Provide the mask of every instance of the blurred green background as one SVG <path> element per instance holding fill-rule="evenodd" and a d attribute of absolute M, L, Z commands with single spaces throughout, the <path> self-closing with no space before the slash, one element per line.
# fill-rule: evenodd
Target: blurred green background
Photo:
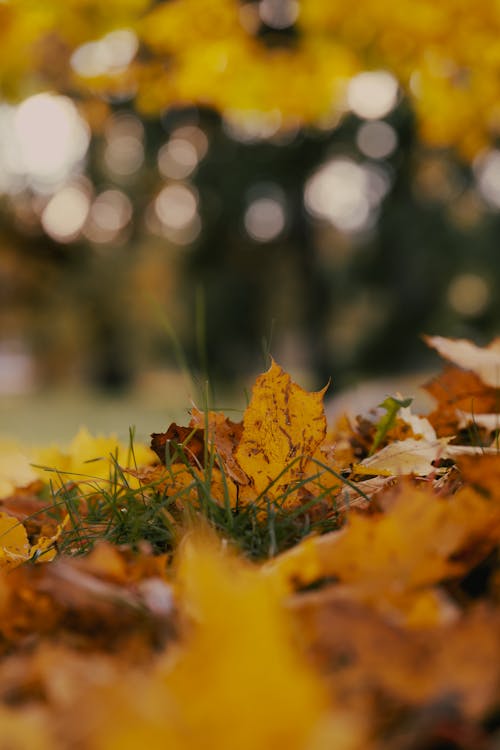
<path fill-rule="evenodd" d="M 4 98 L 0 108 L 0 432 L 35 439 L 69 437 L 83 421 L 96 430 L 122 432 L 135 423 L 141 436 L 162 428 L 170 418 L 179 418 L 209 379 L 217 406 L 241 405 L 254 375 L 266 367 L 268 351 L 305 386 L 319 388 L 331 377 L 335 393 L 366 378 L 430 369 L 437 362 L 419 338 L 422 332 L 487 341 L 498 331 L 498 241 L 500 225 L 500 155 L 494 141 L 465 161 L 452 146 L 429 146 L 420 136 L 413 104 L 392 72 L 372 66 L 345 81 L 345 106 L 328 120 L 284 126 L 278 111 L 220 111 L 208 103 L 174 103 L 148 115 L 138 112 L 133 91 L 85 93 L 37 72 L 36 90 L 20 86 L 11 98 L 3 80 Z M 108 60 L 82 40 L 61 56 L 61 63 L 87 77 L 121 53 L 121 70 L 143 53 L 133 29 L 108 30 Z M 288 47 L 296 41 L 296 2 L 245 3 L 259 16 L 255 33 L 265 45 Z M 193 373 L 195 385 L 188 384 L 183 366 Z"/>

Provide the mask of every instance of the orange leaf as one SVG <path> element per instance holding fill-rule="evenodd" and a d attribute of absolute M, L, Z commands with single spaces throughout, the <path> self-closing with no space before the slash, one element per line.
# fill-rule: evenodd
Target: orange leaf
<path fill-rule="evenodd" d="M 209 411 L 207 415 L 195 408 L 191 412 L 192 419 L 189 426 L 204 430 L 206 425 L 208 426 L 209 440 L 214 446 L 223 465 L 226 475 L 239 485 L 244 485 L 248 484 L 248 478 L 238 464 L 234 456 L 235 451 L 239 443 L 242 432 L 242 424 L 234 422 L 220 413 Z"/>
<path fill-rule="evenodd" d="M 463 412 L 480 413 L 486 413 L 499 412 L 499 390 L 484 384 L 474 372 L 461 370 L 457 367 L 449 366 L 439 375 L 428 382 L 422 387 L 437 401 L 438 406 L 428 417 L 439 437 L 454 435 L 458 431 Z"/>
<path fill-rule="evenodd" d="M 171 463 L 180 463 L 184 464 L 187 460 L 191 465 L 200 466 L 203 464 L 204 456 L 204 442 L 203 433 L 199 430 L 195 430 L 177 425 L 176 423 L 171 423 L 168 429 L 165 433 L 152 433 L 151 438 L 151 448 L 159 458 L 163 465 L 166 463 L 166 456 L 169 455 Z"/>
<path fill-rule="evenodd" d="M 496 500 L 500 497 L 500 454 L 484 454 L 482 455 L 463 455 L 458 458 L 457 461 L 464 482 L 479 490 L 483 494 Z"/>
<path fill-rule="evenodd" d="M 348 587 L 352 597 L 372 605 L 380 611 L 401 611 L 408 615 L 415 602 L 414 595 L 421 595 L 427 587 L 433 586 L 447 578 L 458 576 L 484 558 L 500 538 L 500 509 L 467 487 L 461 490 L 448 500 L 439 496 L 427 485 L 416 486 L 404 480 L 392 490 L 392 503 L 386 514 L 372 516 L 351 515 L 347 526 L 340 531 L 310 538 L 268 563 L 265 569 L 268 574 L 275 577 L 279 584 L 305 586 L 322 579 L 331 578 Z"/>
<path fill-rule="evenodd" d="M 308 393 L 293 382 L 288 374 L 273 361 L 270 369 L 257 378 L 252 393 L 252 398 L 244 416 L 242 437 L 235 455 L 238 464 L 250 479 L 258 494 L 265 492 L 272 498 L 278 496 L 293 482 L 302 478 L 310 459 L 326 434 L 326 418 L 324 413 L 323 398 L 326 388 L 314 393 Z"/>

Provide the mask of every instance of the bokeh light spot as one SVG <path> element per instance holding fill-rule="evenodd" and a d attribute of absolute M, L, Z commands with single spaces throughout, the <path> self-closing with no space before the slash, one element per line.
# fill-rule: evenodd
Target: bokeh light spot
<path fill-rule="evenodd" d="M 250 237 L 257 242 L 265 243 L 276 239 L 283 231 L 285 227 L 286 221 L 285 209 L 283 203 L 278 199 L 274 197 L 264 197 L 253 200 L 246 209 L 244 220 L 245 228 Z"/>
<path fill-rule="evenodd" d="M 11 147 L 17 150 L 19 166 L 22 172 L 38 181 L 49 185 L 64 180 L 71 172 L 77 163 L 85 156 L 89 143 L 90 136 L 87 124 L 80 116 L 74 103 L 68 97 L 43 93 L 28 98 L 18 106 L 14 116 L 14 139 Z"/>
<path fill-rule="evenodd" d="M 396 106 L 398 95 L 398 82 L 392 74 L 386 71 L 365 71 L 353 77 L 349 82 L 347 92 L 348 105 L 352 112 L 361 118 L 370 120 L 383 118 Z"/>
<path fill-rule="evenodd" d="M 389 157 L 396 150 L 398 143 L 398 137 L 394 128 L 388 123 L 381 121 L 364 122 L 358 129 L 356 137 L 356 142 L 359 149 L 363 154 L 369 158 L 376 159 L 383 159 Z"/>
<path fill-rule="evenodd" d="M 295 0 L 261 0 L 259 3 L 259 14 L 261 21 L 271 28 L 278 29 L 284 29 L 293 25 L 297 19 L 299 14 L 299 3 Z"/>
<path fill-rule="evenodd" d="M 144 149 L 142 144 L 137 138 L 128 135 L 124 135 L 112 139 L 107 145 L 104 155 L 104 159 L 108 169 L 117 175 L 122 176 L 127 176 L 135 173 L 142 165 L 144 158 Z"/>
<path fill-rule="evenodd" d="M 112 242 L 128 224 L 132 217 L 133 211 L 131 202 L 127 196 L 122 191 L 116 190 L 106 190 L 96 197 L 91 207 L 87 224 L 85 228 L 85 234 L 87 238 L 94 242 L 101 243 Z"/>
<path fill-rule="evenodd" d="M 42 225 L 47 234 L 59 242 L 71 242 L 79 236 L 88 215 L 90 204 L 88 192 L 79 186 L 67 185 L 53 195 L 43 211 L 41 219 Z"/>
<path fill-rule="evenodd" d="M 175 179 L 183 179 L 189 176 L 193 172 L 197 165 L 199 160 L 197 150 L 194 144 L 184 138 L 172 137 L 160 150 L 158 154 L 158 165 L 160 173 L 166 178 Z"/>
<path fill-rule="evenodd" d="M 171 137 L 187 141 L 193 145 L 196 150 L 199 162 L 203 159 L 207 153 L 209 146 L 208 138 L 205 132 L 199 127 L 195 125 L 184 125 L 177 128 L 172 132 Z"/>
<path fill-rule="evenodd" d="M 201 222 L 198 212 L 198 197 L 193 188 L 187 185 L 171 184 L 164 187 L 157 196 L 154 204 L 156 214 L 161 224 L 162 234 L 174 243 L 181 245 L 187 245 L 197 237 L 201 229 Z"/>
<path fill-rule="evenodd" d="M 118 29 L 106 35 L 102 39 L 86 43 L 77 48 L 71 58 L 71 66 L 76 73 L 83 77 L 94 77 L 102 75 L 117 73 L 125 69 L 131 62 L 135 56 L 139 46 L 136 34 L 131 29 Z"/>
<path fill-rule="evenodd" d="M 309 179 L 306 184 L 304 197 L 306 207 L 312 216 L 327 220 L 343 232 L 356 232 L 366 229 L 371 225 L 380 202 L 390 188 L 390 181 L 385 172 L 370 166 L 361 165 L 347 158 L 335 158 L 321 166 Z"/>
<path fill-rule="evenodd" d="M 481 194 L 486 201 L 494 208 L 500 208 L 500 150 L 493 149 L 477 159 L 474 165 L 474 169 L 478 187 Z"/>
<path fill-rule="evenodd" d="M 106 127 L 106 146 L 104 154 L 104 161 L 109 170 L 117 176 L 124 177 L 130 176 L 139 170 L 144 162 L 143 125 L 136 116 L 129 114 L 119 114 L 112 118 Z"/>
<path fill-rule="evenodd" d="M 454 277 L 449 285 L 447 292 L 447 299 L 451 307 L 460 314 L 467 317 L 473 317 L 479 315 L 484 312 L 490 301 L 490 289 L 488 284 L 484 278 L 476 274 L 470 273 L 464 273 Z"/>
<path fill-rule="evenodd" d="M 282 118 L 280 113 L 277 109 L 269 112 L 264 112 L 253 110 L 227 110 L 224 114 L 223 126 L 226 132 L 232 139 L 244 143 L 255 143 L 261 141 L 270 139 L 278 133 L 282 123 Z"/>

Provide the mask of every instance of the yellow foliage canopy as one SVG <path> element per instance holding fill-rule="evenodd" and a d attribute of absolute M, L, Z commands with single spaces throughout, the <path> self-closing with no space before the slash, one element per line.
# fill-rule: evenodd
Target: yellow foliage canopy
<path fill-rule="evenodd" d="M 9 96 L 22 95 L 41 86 L 91 96 L 102 93 L 133 92 L 140 111 L 156 114 L 168 106 L 198 104 L 215 106 L 231 118 L 257 111 L 264 118 L 275 118 L 282 129 L 310 123 L 334 124 L 346 106 L 346 84 L 360 70 L 392 70 L 415 104 L 422 137 L 434 147 L 455 146 L 470 159 L 498 135 L 498 98 L 500 18 L 495 0 L 464 4 L 463 0 L 421 1 L 401 0 L 396 6 L 388 0 L 359 0 L 354 14 L 350 5 L 340 0 L 298 0 L 296 15 L 292 4 L 282 3 L 298 33 L 293 44 L 267 44 L 259 34 L 262 16 L 260 3 L 234 0 L 164 0 L 158 4 L 145 0 L 103 2 L 99 0 L 49 0 L 36 6 L 27 0 L 7 0 L 0 5 L 0 90 Z M 141 51 L 129 65 L 98 76 L 78 74 L 71 68 L 71 55 L 80 45 L 98 40 L 111 31 L 125 28 L 135 31 Z"/>

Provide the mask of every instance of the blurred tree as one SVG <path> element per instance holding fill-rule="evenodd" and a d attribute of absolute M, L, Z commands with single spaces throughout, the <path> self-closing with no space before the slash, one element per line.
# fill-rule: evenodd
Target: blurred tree
<path fill-rule="evenodd" d="M 28 0 L 6 0 L 0 4 L 0 91 L 6 102 L 0 106 L 0 180 L 6 237 L 0 252 L 0 306 L 5 338 L 13 288 L 20 309 L 46 312 L 22 331 L 58 359 L 77 358 L 78 371 L 108 387 L 126 384 L 141 358 L 152 359 L 160 341 L 145 313 L 143 293 L 150 284 L 174 318 L 193 362 L 197 358 L 196 289 L 204 288 L 206 343 L 212 375 L 231 379 L 251 367 L 275 319 L 273 351 L 296 366 L 313 368 L 318 385 L 334 372 L 338 384 L 365 372 L 415 365 L 425 355 L 415 336 L 424 329 L 454 335 L 491 334 L 498 320 L 494 290 L 497 215 L 500 204 L 500 154 L 494 147 L 499 127 L 500 17 L 494 0 L 472 4 L 457 0 L 388 3 L 380 0 L 360 0 L 355 10 L 339 0 L 167 0 L 158 3 L 147 0 L 47 0 L 41 7 Z M 67 344 L 76 330 L 85 355 Z M 60 323 L 42 325 L 51 310 Z M 31 275 L 27 275 L 19 258 L 30 259 Z M 60 322 L 69 309 L 71 325 Z"/>

